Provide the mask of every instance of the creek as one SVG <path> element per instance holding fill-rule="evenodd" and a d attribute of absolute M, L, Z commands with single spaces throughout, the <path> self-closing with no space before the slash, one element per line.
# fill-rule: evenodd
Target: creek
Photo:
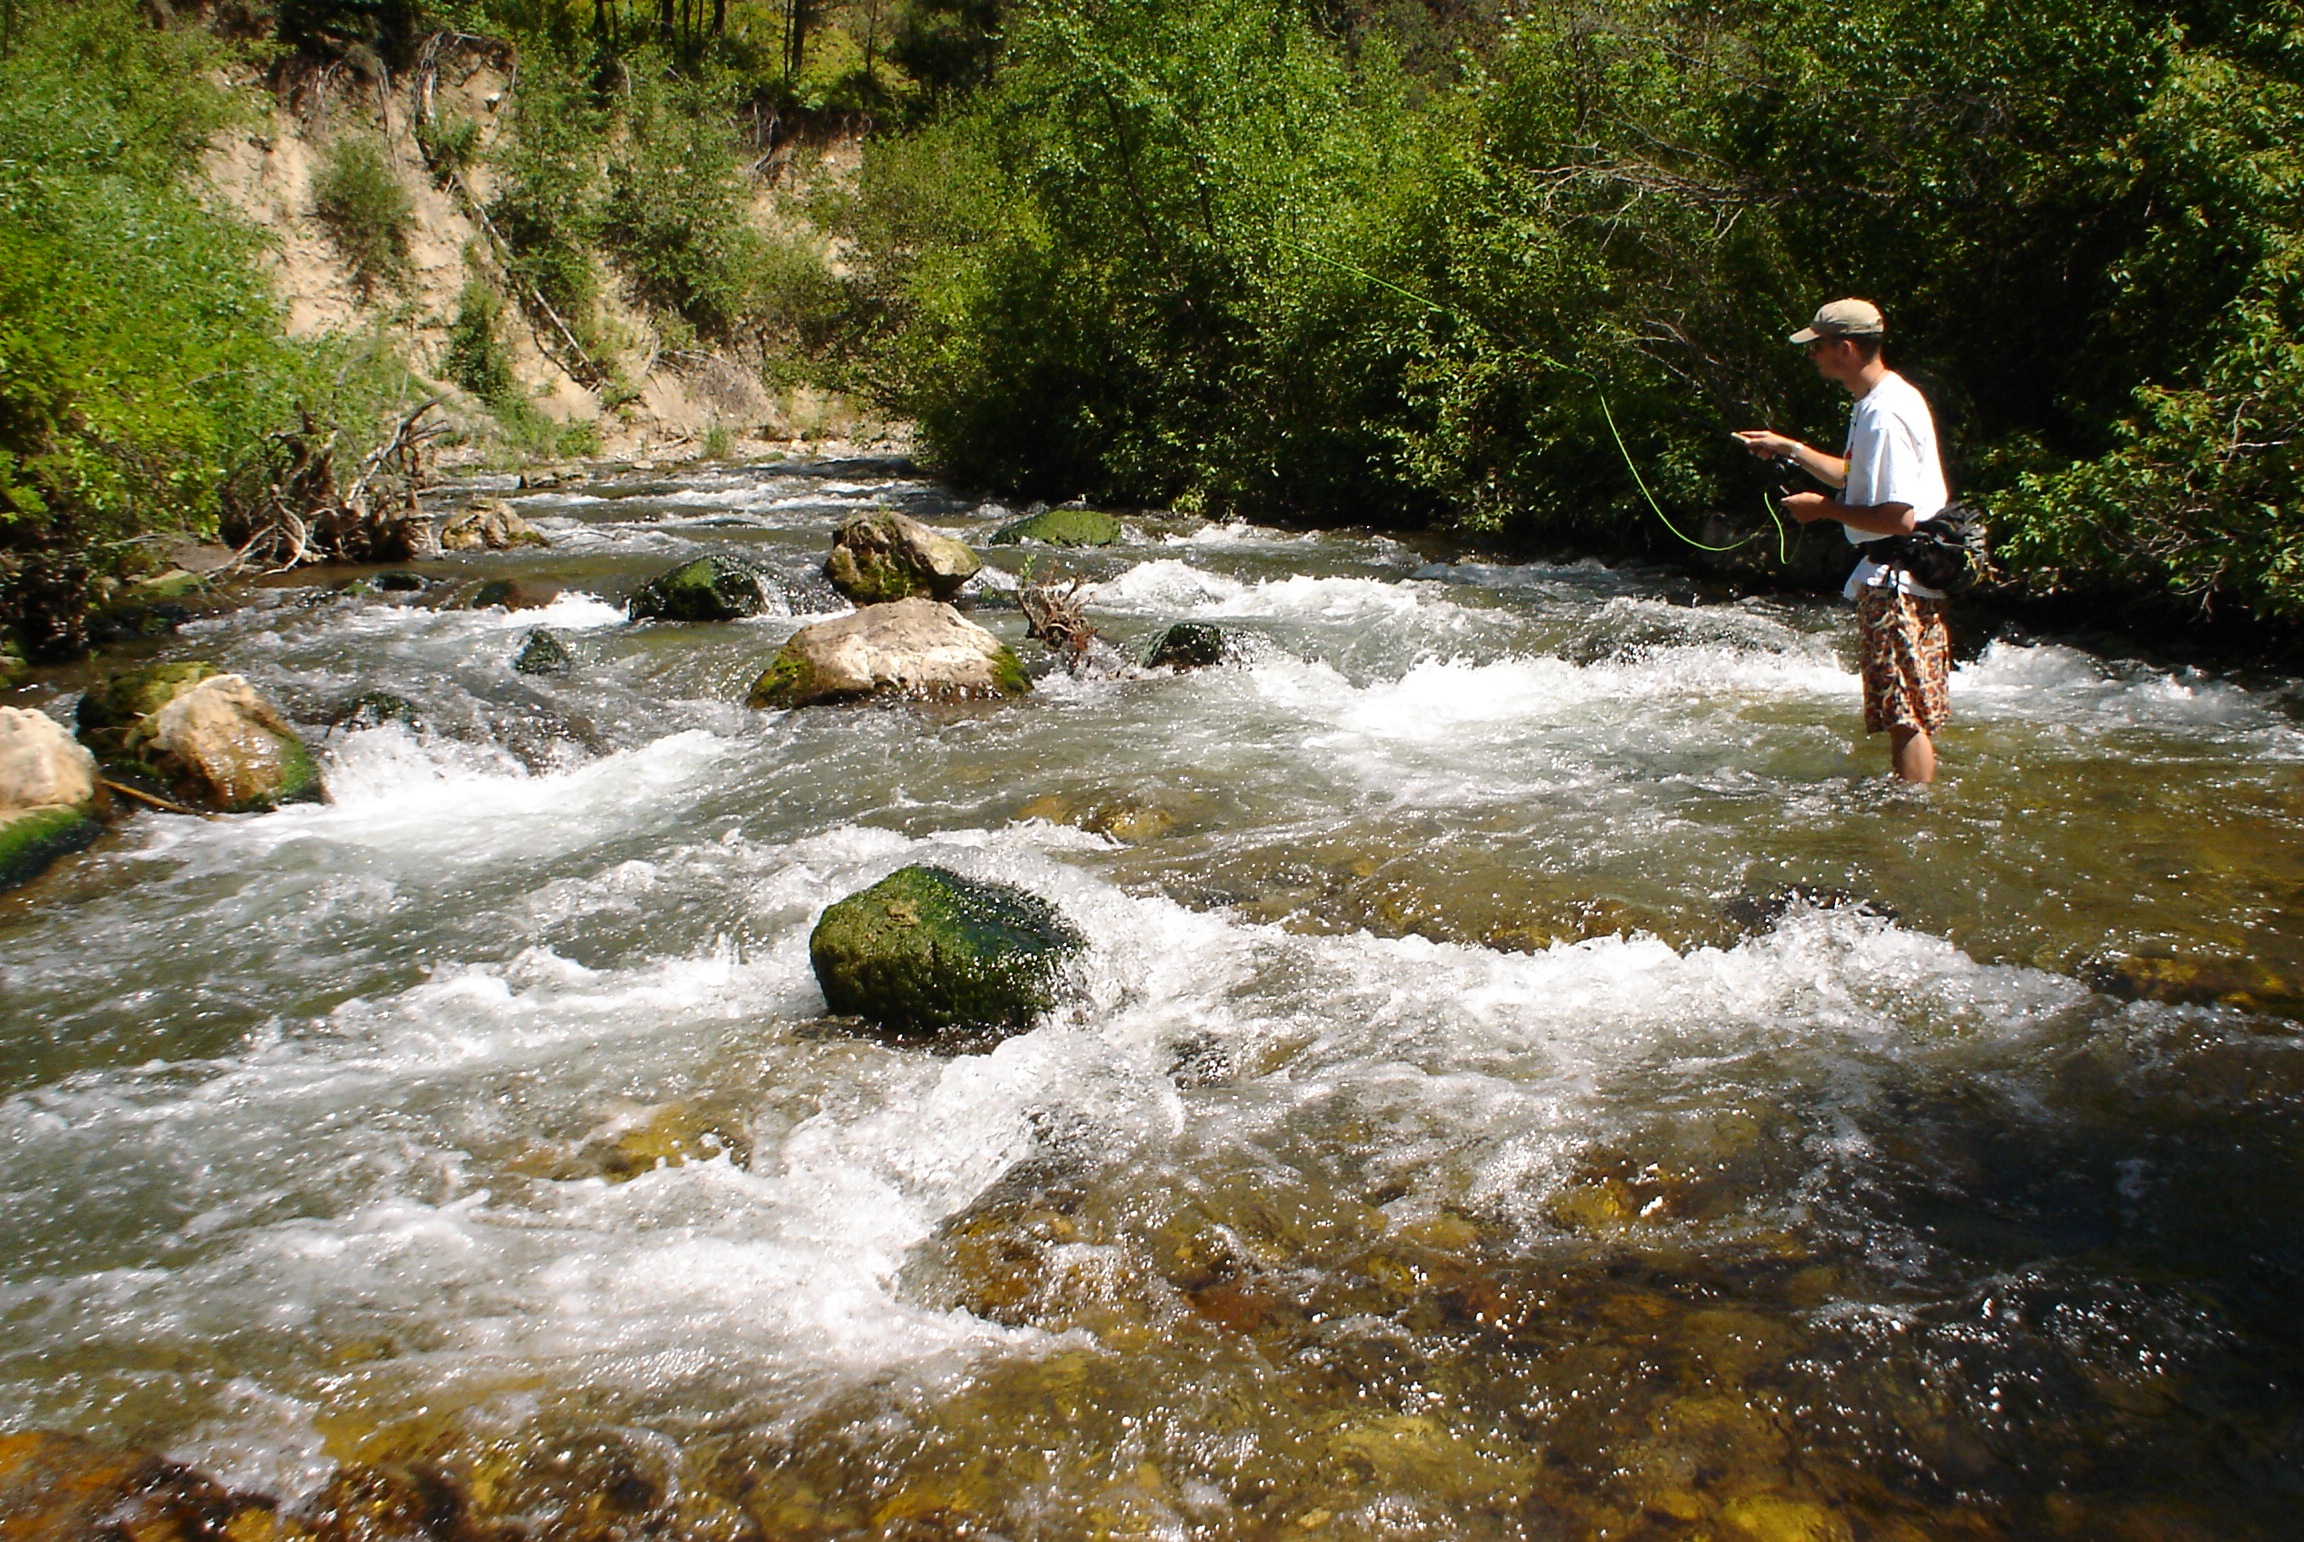
<path fill-rule="evenodd" d="M 2007 633 L 1962 660 L 1935 788 L 1896 789 L 1861 732 L 1849 613 L 1835 602 L 1722 596 L 1660 569 L 1488 562 L 1380 536 L 1135 520 L 1121 545 L 1054 559 L 1094 583 L 1088 614 L 1126 654 L 1185 618 L 1226 627 L 1241 658 L 1204 672 L 1049 675 L 1017 705 L 747 710 L 742 698 L 796 616 L 706 626 L 625 623 L 624 595 L 700 551 L 743 552 L 785 577 L 791 610 L 836 608 L 814 571 L 844 513 L 887 502 L 978 543 L 1005 517 L 884 463 L 785 462 L 509 494 L 554 544 L 427 571 L 516 581 L 550 602 L 516 611 L 287 581 L 158 645 L 241 672 L 308 726 L 334 801 L 213 821 L 140 815 L 0 906 L 0 1418 L 142 1446 L 293 1503 L 345 1462 L 426 1463 L 543 1535 L 719 1537 L 2279 1537 L 2304 1501 L 2304 1045 L 2290 1016 L 2304 992 L 2304 686 L 2172 669 Z M 1091 941 L 1080 998 L 1036 1030 L 972 1054 L 895 1043 L 824 1016 L 805 945 L 824 905 L 922 860 L 1046 894 Z M 573 640 L 572 672 L 523 677 L 510 660 L 538 624 Z M 1019 614 L 991 603 L 973 614 L 1032 658 Z M 410 713 L 316 726 L 379 691 Z M 1008 548 L 983 582 L 996 601 L 1028 554 Z"/>

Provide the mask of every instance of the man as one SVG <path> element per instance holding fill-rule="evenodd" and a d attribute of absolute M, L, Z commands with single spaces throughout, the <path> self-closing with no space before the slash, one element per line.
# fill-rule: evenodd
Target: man
<path fill-rule="evenodd" d="M 1789 458 L 1841 494 L 1791 493 L 1782 500 L 1786 512 L 1803 524 L 1832 519 L 1858 547 L 1909 532 L 1947 506 L 1948 498 L 1930 409 L 1919 391 L 1881 361 L 1884 323 L 1880 310 L 1864 300 L 1844 299 L 1826 304 L 1791 341 L 1804 346 L 1821 376 L 1842 386 L 1855 400 L 1843 455 L 1837 458 L 1770 430 L 1739 431 L 1738 436 L 1759 458 Z M 1890 734 L 1893 774 L 1908 782 L 1929 783 L 1937 768 L 1933 738 L 1948 718 L 1949 641 L 1943 592 L 1921 585 L 1900 567 L 1883 565 L 1866 556 L 1859 561 L 1843 592 L 1858 605 L 1866 732 Z"/>

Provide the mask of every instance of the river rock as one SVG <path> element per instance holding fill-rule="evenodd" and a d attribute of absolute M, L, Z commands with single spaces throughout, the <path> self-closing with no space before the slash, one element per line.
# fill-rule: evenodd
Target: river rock
<path fill-rule="evenodd" d="M 448 520 L 438 531 L 438 544 L 443 551 L 505 550 L 524 546 L 544 547 L 549 544 L 545 537 L 501 500 L 489 499 L 476 504 Z"/>
<path fill-rule="evenodd" d="M 967 879 L 938 866 L 909 866 L 827 908 L 811 934 L 809 955 L 817 979 L 833 1012 L 858 1016 L 898 1032 L 927 1032 L 945 1026 L 1025 1028 L 1054 1005 L 1065 963 L 1085 946 L 1083 937 L 1064 922 L 1052 904 L 1018 887 Z"/>
<path fill-rule="evenodd" d="M 1147 667 L 1165 667 L 1180 671 L 1213 666 L 1223 662 L 1227 649 L 1226 635 L 1217 627 L 1203 623 L 1186 623 L 1172 625 L 1154 645 L 1146 660 Z"/>
<path fill-rule="evenodd" d="M 130 772 L 169 785 L 184 802 L 230 812 L 253 811 L 324 796 L 317 767 L 305 745 L 283 717 L 240 676 L 216 673 L 212 665 L 189 661 L 129 671 L 82 697 L 79 737 L 103 759 Z"/>
<path fill-rule="evenodd" d="M 0 889 L 17 887 L 39 876 L 55 859 L 89 845 L 101 832 L 99 789 L 94 758 L 45 713 L 0 706 Z"/>
<path fill-rule="evenodd" d="M 950 600 L 982 566 L 981 559 L 964 544 L 894 510 L 880 509 L 855 516 L 839 527 L 824 572 L 840 593 L 861 606 L 925 595 L 936 600 Z"/>
<path fill-rule="evenodd" d="M 113 1542 L 187 1542 L 230 1535 L 233 1520 L 245 1506 L 210 1479 L 150 1452 L 106 1446 L 67 1434 L 33 1431 L 0 1435 L 0 1537 L 27 1542 Z"/>
<path fill-rule="evenodd" d="M 730 557 L 715 555 L 694 560 L 653 578 L 632 596 L 627 607 L 632 620 L 652 619 L 707 622 L 732 620 L 764 613 L 771 609 L 764 575 L 754 566 Z"/>
<path fill-rule="evenodd" d="M 515 672 L 528 675 L 553 675 L 569 673 L 575 666 L 575 655 L 566 640 L 551 629 L 539 627 L 528 634 L 512 665 Z"/>
<path fill-rule="evenodd" d="M 990 544 L 1002 546 L 1020 544 L 1027 541 L 1066 547 L 1106 546 L 1118 542 L 1122 533 L 1119 521 L 1110 514 L 1083 508 L 1055 508 L 1022 518 L 1003 526 L 990 537 Z"/>
<path fill-rule="evenodd" d="M 962 617 L 951 605 L 916 598 L 862 608 L 850 615 L 799 629 L 753 686 L 749 701 L 755 707 L 780 708 L 880 694 L 944 700 L 1005 698 L 1024 694 L 1030 685 L 1014 653 L 989 632 Z"/>

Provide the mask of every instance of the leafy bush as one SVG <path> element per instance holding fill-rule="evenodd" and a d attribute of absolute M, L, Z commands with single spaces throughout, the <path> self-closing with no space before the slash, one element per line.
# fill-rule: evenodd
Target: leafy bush
<path fill-rule="evenodd" d="M 453 178 L 464 174 L 478 160 L 481 129 L 476 121 L 458 114 L 443 114 L 435 117 L 420 127 L 418 134 L 420 149 L 439 186 L 447 186 Z"/>
<path fill-rule="evenodd" d="M 591 252 L 599 234 L 598 163 L 607 135 L 607 118 L 571 65 L 548 49 L 538 47 L 524 58 L 519 88 L 515 93 L 512 132 L 498 144 L 493 160 L 497 186 L 487 212 L 509 248 L 512 277 L 535 292 L 567 321 L 587 350 L 597 348 L 598 279 Z"/>
<path fill-rule="evenodd" d="M 761 237 L 748 223 L 746 194 L 738 176 L 729 92 L 705 82 L 670 78 L 643 59 L 635 70 L 623 148 L 610 164 L 600 229 L 603 242 L 644 303 L 683 318 L 704 339 L 721 340 L 733 336 L 745 322 L 765 254 Z"/>
<path fill-rule="evenodd" d="M 21 7 L 14 49 L 0 60 L 0 545 L 84 544 L 161 528 L 212 531 L 239 481 L 261 465 L 264 435 L 292 420 L 296 403 L 333 406 L 329 352 L 291 343 L 259 267 L 256 234 L 206 208 L 188 181 L 210 136 L 237 117 L 242 105 L 215 82 L 226 54 L 198 31 L 152 28 L 129 3 L 55 4 Z M 346 396 L 355 398 L 372 377 L 358 369 L 344 374 Z"/>
<path fill-rule="evenodd" d="M 515 400 L 519 393 L 504 332 L 505 302 L 496 289 L 481 277 L 469 278 L 460 294 L 457 313 L 449 329 L 449 344 L 443 363 L 444 374 L 452 381 L 493 407 Z"/>
<path fill-rule="evenodd" d="M 415 222 L 413 205 L 379 142 L 368 135 L 347 135 L 333 140 L 312 182 L 313 209 L 365 293 L 380 285 L 401 283 L 410 269 L 409 239 Z"/>

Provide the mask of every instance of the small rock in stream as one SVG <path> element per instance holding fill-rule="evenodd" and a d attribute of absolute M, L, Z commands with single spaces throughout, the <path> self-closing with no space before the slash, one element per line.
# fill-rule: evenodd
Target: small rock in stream
<path fill-rule="evenodd" d="M 575 656 L 567 641 L 559 634 L 548 628 L 539 627 L 529 632 L 512 665 L 515 672 L 527 675 L 556 675 L 572 672 L 576 663 Z"/>
<path fill-rule="evenodd" d="M 545 537 L 501 500 L 488 498 L 448 520 L 438 531 L 438 544 L 444 551 L 505 550 L 523 546 L 545 547 L 549 544 Z"/>
<path fill-rule="evenodd" d="M 832 1012 L 860 1017 L 894 1031 L 921 1035 L 947 1026 L 1025 1029 L 1054 1006 L 1065 963 L 1086 944 L 1048 901 L 1014 886 L 972 880 L 936 866 L 910 866 L 828 908 L 810 935 L 810 962 Z"/>
<path fill-rule="evenodd" d="M 948 602 L 982 567 L 981 559 L 966 545 L 892 509 L 877 509 L 855 516 L 839 526 L 824 570 L 827 578 L 845 596 L 861 606 L 921 596 Z"/>
<path fill-rule="evenodd" d="M 1146 668 L 1164 667 L 1179 671 L 1215 666 L 1224 662 L 1228 651 L 1227 638 L 1221 629 L 1204 623 L 1185 622 L 1172 625 L 1157 641 L 1146 658 Z"/>

